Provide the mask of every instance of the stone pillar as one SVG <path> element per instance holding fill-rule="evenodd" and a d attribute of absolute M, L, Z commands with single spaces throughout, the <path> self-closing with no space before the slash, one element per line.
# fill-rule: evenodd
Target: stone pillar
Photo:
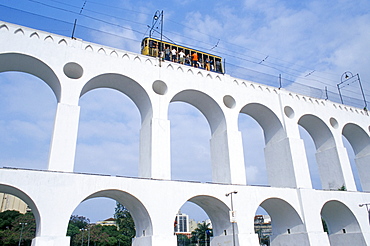
<path fill-rule="evenodd" d="M 237 131 L 222 131 L 216 132 L 212 135 L 212 139 L 210 141 L 211 150 L 212 170 L 212 181 L 216 183 L 235 184 L 246 184 L 246 180 L 244 160 L 243 152 L 242 137 L 241 132 Z"/>
<path fill-rule="evenodd" d="M 48 167 L 48 170 L 54 171 L 73 172 L 75 156 L 78 128 L 80 111 L 80 107 L 75 105 L 71 105 L 60 103 L 58 103 L 57 108 L 54 125 L 54 129 L 51 144 Z"/>
<path fill-rule="evenodd" d="M 346 185 L 343 175 L 343 170 L 342 170 L 339 158 L 338 153 L 337 147 L 333 147 L 323 150 L 318 150 L 316 153 L 316 158 L 318 166 L 322 185 L 322 189 L 327 189 L 336 190 L 340 189 L 344 185 Z M 352 173 L 351 170 L 346 170 L 348 171 Z M 352 189 L 352 184 L 351 187 Z"/>
<path fill-rule="evenodd" d="M 154 118 L 148 121 L 143 122 L 140 133 L 140 151 L 139 172 L 139 176 L 141 177 L 159 179 L 171 179 L 170 149 L 170 120 Z"/>
<path fill-rule="evenodd" d="M 287 138 L 281 139 L 283 140 L 268 143 L 265 148 L 265 157 L 269 181 L 270 185 L 274 187 L 307 188 L 312 188 L 306 156 L 303 140 L 301 139 Z"/>

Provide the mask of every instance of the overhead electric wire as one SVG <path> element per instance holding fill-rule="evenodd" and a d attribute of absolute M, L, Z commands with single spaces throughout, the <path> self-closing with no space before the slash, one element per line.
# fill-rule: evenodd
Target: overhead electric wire
<path fill-rule="evenodd" d="M 89 9 L 88 6 L 92 3 L 94 3 L 93 1 L 89 1 L 88 3 L 89 5 L 85 6 L 84 10 L 85 12 L 89 12 L 100 15 L 125 21 L 133 23 L 139 25 L 146 26 L 145 24 L 128 19 L 123 18 L 115 16 L 100 12 Z M 71 6 L 69 7 L 79 8 L 79 7 L 59 1 L 55 0 L 50 0 L 50 1 L 62 4 L 62 5 Z M 34 0 L 27 0 L 30 1 L 34 2 Z M 103 5 L 106 6 L 108 5 Z"/>
<path fill-rule="evenodd" d="M 234 59 L 254 64 L 260 66 L 276 70 L 285 75 L 291 76 L 295 78 L 310 81 L 315 81 L 321 84 L 331 87 L 336 87 L 332 84 L 337 84 L 337 81 L 319 76 L 316 74 L 331 74 L 329 73 L 320 72 L 314 69 L 299 65 L 276 58 L 248 48 L 246 47 L 231 43 L 221 39 L 211 36 L 208 34 L 197 31 L 199 33 L 218 40 L 216 45 L 212 44 L 187 36 L 167 30 L 166 33 L 171 33 L 179 37 L 183 37 L 187 40 L 193 40 L 199 47 L 199 44 L 203 44 L 204 46 L 213 47 L 211 50 L 225 57 L 230 57 Z M 148 30 L 144 32 L 138 31 L 133 28 L 128 28 L 119 24 L 114 24 L 110 21 L 105 20 L 85 14 L 79 14 L 86 18 L 109 25 L 114 26 L 134 32 L 145 36 Z M 267 60 L 245 54 L 241 57 L 239 52 L 234 51 L 224 47 L 224 44 L 228 44 L 241 49 L 246 50 L 263 55 L 269 59 Z M 148 27 L 146 24 L 126 19 L 92 10 L 88 8 L 84 8 L 84 11 L 103 16 L 127 22 L 130 22 L 140 26 Z M 67 12 L 72 14 L 79 15 L 76 11 L 71 10 L 51 5 L 35 0 L 28 0 L 28 1 L 46 6 L 47 7 Z M 142 41 L 124 37 L 116 34 L 94 29 L 90 27 L 79 25 L 79 26 L 100 32 L 126 39 L 140 42 Z M 50 0 L 50 1 L 77 9 L 81 9 L 79 7 L 56 0 Z M 103 4 L 93 1 L 88 0 L 88 4 L 94 4 L 117 9 L 118 8 L 106 4 Z M 40 15 L 22 10 L 19 10 L 24 12 L 48 18 L 67 23 L 72 25 L 72 23 L 46 16 Z M 244 67 L 244 69 L 271 76 L 276 77 L 278 76 L 276 75 L 263 72 Z M 150 14 L 132 10 L 119 8 L 118 9 L 150 16 Z M 166 20 L 190 29 L 192 28 L 185 25 L 169 19 Z M 185 44 L 185 42 L 177 42 L 189 46 L 194 46 L 191 44 Z M 236 67 L 243 68 L 238 65 L 227 63 Z M 311 71 L 315 71 L 315 73 L 310 72 L 307 76 L 307 70 Z M 280 62 L 276 63 L 272 62 L 271 59 Z M 209 48 L 200 47 L 205 51 Z M 305 69 L 304 71 L 298 69 L 299 67 Z M 365 89 L 366 93 L 367 95 L 369 91 Z M 166 37 L 166 38 L 175 43 L 174 41 Z M 223 45 L 219 45 L 221 42 Z M 290 64 L 294 66 L 289 66 Z M 293 67 L 298 67 L 297 69 Z M 7 6 L 5 7 L 12 8 Z"/>
<path fill-rule="evenodd" d="M 226 53 L 220 53 L 231 57 L 267 67 L 274 69 L 288 75 L 303 79 L 305 78 L 301 76 L 304 72 L 290 67 L 283 66 L 279 64 L 269 62 L 265 62 L 273 65 L 268 65 L 261 63 L 257 63 L 251 60 L 249 60 L 236 56 L 228 55 L 231 53 L 235 53 L 234 51 L 226 49 Z M 125 29 L 145 35 L 145 33 L 141 32 L 122 26 L 118 24 L 113 24 L 110 22 L 94 17 L 85 14 L 81 14 L 82 16 L 107 24 L 116 26 Z M 137 22 L 110 15 L 105 14 L 87 9 L 85 10 L 87 11 L 109 17 L 119 19 L 137 24 L 146 26 L 145 24 Z M 77 13 L 67 9 L 61 8 L 44 3 L 34 0 L 28 0 L 28 1 L 40 4 L 49 7 L 64 11 L 71 12 L 69 13 L 77 14 Z M 260 52 L 255 51 L 246 47 L 241 46 L 222 40 L 224 42 L 233 46 L 247 50 L 260 54 L 266 55 Z M 199 43 L 203 43 L 209 45 L 211 44 L 192 38 L 186 37 L 177 33 L 173 33 L 173 34 L 184 37 L 184 38 L 193 40 Z M 283 68 L 294 71 L 301 75 L 293 74 L 289 73 L 285 70 L 279 69 L 280 65 Z M 79 9 L 79 7 L 64 3 L 56 0 L 51 1 L 55 2 Z M 88 1 L 91 3 L 102 5 L 102 6 L 114 8 L 113 6 L 98 3 L 93 1 Z M 189 28 L 188 26 L 169 19 L 168 21 L 170 21 L 179 25 Z M 216 38 L 208 34 L 197 31 L 200 33 L 209 37 L 217 39 Z M 274 57 L 270 58 L 276 59 L 285 63 L 290 63 Z M 319 77 L 319 79 L 329 80 L 331 82 L 336 82 L 326 78 Z M 136 11 L 136 13 L 148 15 L 149 14 Z M 246 55 L 249 57 L 258 60 L 258 58 Z M 331 86 L 331 84 L 327 84 L 320 80 L 323 84 Z M 132 10 L 125 9 L 123 10 L 130 11 Z M 308 68 L 301 66 L 300 67 L 308 69 Z M 219 47 L 218 49 L 223 49 Z M 296 66 L 296 64 L 293 65 Z"/>
<path fill-rule="evenodd" d="M 281 64 L 277 64 L 269 61 L 264 61 L 264 63 L 268 63 L 271 65 L 262 64 L 265 66 L 282 72 L 287 75 L 293 76 L 302 79 L 307 79 L 302 74 L 306 72 L 291 68 L 290 66 L 285 66 Z M 150 14 L 137 11 L 130 9 L 119 8 L 119 7 L 109 5 L 100 3 L 93 1 L 89 1 L 89 3 L 111 8 L 124 10 L 126 11 L 133 12 L 150 16 Z M 332 86 L 332 83 L 336 83 L 338 82 L 321 76 L 309 74 L 321 80 L 313 80 L 320 82 L 325 85 Z M 101 13 L 96 11 L 90 10 L 85 10 L 87 11 L 105 16 L 122 20 L 134 23 L 140 25 L 146 26 L 145 24 L 114 16 Z M 248 47 L 238 45 L 222 40 L 222 42 L 233 46 L 259 54 L 270 57 L 270 56 L 254 50 L 247 48 Z M 283 63 L 289 64 L 303 68 L 307 70 L 315 70 L 304 66 L 297 65 L 297 64 L 285 61 L 279 58 L 271 57 L 271 59 L 274 59 Z M 196 31 L 199 33 L 218 40 L 218 43 L 221 39 L 202 32 L 200 31 Z M 188 26 L 169 19 L 167 20 L 176 24 L 183 26 L 187 28 L 192 29 L 192 28 Z M 78 7 L 68 4 L 55 0 L 50 1 L 56 2 L 77 8 Z M 287 72 L 288 69 L 298 73 L 300 74 L 292 74 Z M 235 52 L 226 48 L 226 53 L 223 54 L 229 54 L 230 52 L 234 53 Z M 199 40 L 193 39 L 194 41 L 204 43 L 210 45 L 209 43 L 206 43 Z M 93 19 L 102 21 L 107 24 L 112 24 L 96 18 Z M 190 38 L 181 35 L 177 33 L 173 33 L 188 39 Z M 249 55 L 250 58 L 259 60 L 257 58 Z M 255 63 L 256 62 L 249 60 L 245 60 L 245 61 Z M 240 59 L 240 57 L 234 56 L 230 56 L 235 58 Z M 324 80 L 331 82 L 330 84 L 324 82 Z M 319 72 L 320 73 L 335 75 L 329 73 Z M 94 17 L 88 16 L 84 16 L 88 18 L 92 18 Z M 120 27 L 125 28 L 119 25 L 116 25 Z M 34 0 L 28 0 L 31 1 L 36 1 Z M 281 70 L 285 68 L 286 70 Z M 311 78 L 307 80 L 312 80 Z M 281 67 L 282 69 L 277 68 Z M 134 31 L 136 30 L 130 29 Z"/>
<path fill-rule="evenodd" d="M 83 16 L 90 19 L 100 22 L 110 25 L 115 26 L 128 30 L 139 33 L 139 34 L 143 34 L 145 33 L 134 30 L 130 28 L 128 28 L 118 24 L 114 24 L 110 22 L 97 18 L 81 13 L 78 13 L 67 9 L 61 8 L 47 4 L 34 0 L 27 0 L 39 4 L 52 8 L 67 12 L 78 15 Z"/>
<path fill-rule="evenodd" d="M 221 40 L 225 43 L 234 46 L 241 49 L 248 50 L 257 54 L 263 55 L 264 57 L 269 56 L 270 58 L 270 55 L 268 55 L 264 53 L 250 49 L 244 46 L 242 46 L 232 43 L 226 41 L 222 39 Z M 271 56 L 271 59 L 272 58 L 287 64 L 295 65 L 297 64 L 289 62 L 282 60 L 282 59 Z M 194 29 L 193 28 L 178 22 L 172 20 L 168 20 L 170 21 L 177 24 L 185 27 L 190 29 Z M 209 34 L 198 31 L 201 34 L 208 36 L 208 37 L 220 40 L 220 38 L 219 37 L 215 37 L 210 35 Z M 304 66 L 299 66 L 301 67 L 311 71 L 314 69 Z M 288 68 L 288 69 L 290 68 L 286 67 L 284 68 Z"/>

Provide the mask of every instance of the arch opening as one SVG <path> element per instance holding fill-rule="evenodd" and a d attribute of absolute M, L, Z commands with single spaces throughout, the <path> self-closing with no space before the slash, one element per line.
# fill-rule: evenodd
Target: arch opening
<path fill-rule="evenodd" d="M 293 164 L 288 160 L 291 160 L 289 151 L 287 151 L 288 145 L 285 132 L 279 119 L 272 110 L 261 104 L 255 103 L 251 103 L 242 108 L 239 115 L 239 128 L 243 136 L 243 146 L 245 158 L 244 157 L 246 163 L 250 160 L 256 161 L 253 157 L 245 155 L 249 151 L 245 146 L 248 141 L 252 144 L 253 148 L 259 147 L 261 150 L 263 148 L 263 152 L 265 163 L 268 185 L 276 187 L 296 187 L 296 182 L 294 173 Z M 260 164 L 263 160 L 261 152 L 260 153 L 257 165 L 255 164 L 253 169 L 250 168 L 254 166 L 247 165 L 246 171 L 254 170 L 256 173 L 256 170 L 260 172 L 264 171 L 263 165 Z M 259 127 L 252 121 L 247 121 L 241 115 L 247 115 L 254 119 L 258 123 Z M 251 131 L 249 136 L 252 140 L 246 139 L 246 131 L 250 129 L 253 125 L 253 132 Z M 257 142 L 256 139 L 261 139 L 261 133 L 259 133 L 257 129 L 262 129 L 264 143 L 261 141 Z M 253 155 L 257 153 L 259 152 L 254 152 Z M 258 180 L 261 177 L 257 177 Z"/>
<path fill-rule="evenodd" d="M 206 182 L 212 181 L 211 166 L 211 157 L 209 144 L 210 134 L 209 126 L 203 114 L 187 103 L 179 102 L 174 102 L 170 104 L 169 111 L 169 119 L 171 123 L 171 143 L 171 179 L 176 180 L 182 180 Z"/>
<path fill-rule="evenodd" d="M 279 198 L 270 198 L 263 201 L 260 205 L 261 208 L 267 212 L 270 217 L 271 221 L 271 232 L 270 241 L 271 245 L 286 245 L 293 241 L 302 242 L 308 242 L 309 240 L 306 231 L 305 226 L 300 216 L 297 212 L 294 207 L 287 202 Z"/>
<path fill-rule="evenodd" d="M 299 119 L 298 124 L 305 129 L 310 136 L 311 136 L 315 146 L 316 151 L 315 154 L 316 161 L 320 177 L 322 189 L 329 190 L 337 190 L 342 188 L 346 186 L 338 154 L 338 150 L 335 143 L 334 138 L 329 128 L 322 120 L 317 117 L 313 115 L 304 115 Z"/>
<path fill-rule="evenodd" d="M 127 97 L 122 93 L 116 90 L 108 88 L 99 88 L 91 91 L 83 96 L 80 100 L 81 112 L 76 151 L 75 172 L 83 172 L 138 177 L 139 149 L 140 127 L 140 116 L 135 104 Z"/>
<path fill-rule="evenodd" d="M 256 211 L 254 219 L 254 233 L 258 235 L 258 239 L 259 245 L 263 245 L 270 246 L 271 244 L 270 240 L 272 235 L 272 231 L 271 218 L 267 211 L 265 210 L 264 210 L 260 205 Z"/>
<path fill-rule="evenodd" d="M 358 171 L 361 187 L 363 191 L 370 191 L 370 168 L 368 164 L 370 159 L 370 145 L 369 136 L 367 132 L 360 127 L 354 124 L 350 123 L 345 125 L 342 131 L 343 136 L 347 139 L 349 144 L 352 148 L 354 156 L 354 158 L 349 157 L 352 162 L 355 162 Z M 348 146 L 347 149 L 348 151 Z"/>
<path fill-rule="evenodd" d="M 259 124 L 253 118 L 246 114 L 239 114 L 238 123 L 240 131 L 242 134 L 243 147 L 244 157 L 244 162 L 246 171 L 247 183 L 250 185 L 269 185 L 264 152 L 265 143 L 264 140 L 263 130 Z"/>
<path fill-rule="evenodd" d="M 342 138 L 343 144 L 346 149 L 350 163 L 355 182 L 357 192 L 358 191 L 363 191 L 361 182 L 358 170 L 356 163 L 356 157 L 353 149 L 352 146 L 344 135 L 342 135 Z"/>
<path fill-rule="evenodd" d="M 21 231 L 25 233 L 23 240 L 29 243 L 37 236 L 39 236 L 41 232 L 41 220 L 39 211 L 34 201 L 28 195 L 18 188 L 6 185 L 0 184 L 0 210 L 2 223 L 1 223 L 4 228 L 0 228 L 0 230 L 7 230 L 7 233 L 3 234 L 2 242 L 4 243 L 8 240 L 12 242 L 12 233 L 17 234 Z M 8 221 L 4 223 L 7 217 Z M 16 238 L 20 240 L 21 242 L 21 238 Z M 7 238 L 8 235 L 10 238 Z"/>
<path fill-rule="evenodd" d="M 175 235 L 187 235 L 190 239 L 185 241 L 190 244 L 207 245 L 222 245 L 224 241 L 232 241 L 233 233 L 238 234 L 238 228 L 236 223 L 233 231 L 230 221 L 229 213 L 230 209 L 221 201 L 214 197 L 202 195 L 191 198 L 184 204 L 176 215 L 175 220 Z M 178 241 L 178 245 L 183 245 L 184 239 L 183 236 L 177 236 Z M 180 231 L 185 228 L 188 228 L 187 232 Z M 192 218 L 198 218 L 197 222 Z M 187 222 L 186 226 L 182 225 Z M 203 218 L 200 221 L 199 218 Z M 236 241 L 237 237 L 235 237 Z"/>
<path fill-rule="evenodd" d="M 61 87 L 60 82 L 53 70 L 46 64 L 37 58 L 22 54 L 14 53 L 6 53 L 4 54 L 0 54 L 0 72 L 12 71 L 16 71 L 34 75 L 34 76 L 39 78 L 49 85 L 59 103 L 61 96 Z"/>
<path fill-rule="evenodd" d="M 226 143 L 226 120 L 223 111 L 214 99 L 202 92 L 193 90 L 186 90 L 180 92 L 173 97 L 170 105 L 174 102 L 181 102 L 189 104 L 196 108 L 206 118 L 209 128 L 211 131 L 211 135 L 209 147 L 197 150 L 201 154 L 210 148 L 210 155 L 212 175 L 212 182 L 223 183 L 231 183 L 230 164 L 228 158 L 228 147 Z M 197 128 L 193 126 L 190 132 L 194 132 Z M 206 131 L 204 128 L 203 135 Z M 183 122 L 187 122 L 185 118 Z"/>
<path fill-rule="evenodd" d="M 300 136 L 304 143 L 305 150 L 307 162 L 308 164 L 310 176 L 312 187 L 314 189 L 322 189 L 322 185 L 319 172 L 318 165 L 316 161 L 315 152 L 316 154 L 316 149 L 312 138 L 308 132 L 307 133 L 306 129 L 299 125 L 298 124 Z"/>
<path fill-rule="evenodd" d="M 366 243 L 363 236 L 358 222 L 356 218 L 350 209 L 346 205 L 341 202 L 334 200 L 332 200 L 325 203 L 321 211 L 321 217 L 325 222 L 327 226 L 329 240 L 331 245 L 335 246 L 356 245 L 366 245 Z"/>
<path fill-rule="evenodd" d="M 43 170 L 47 169 L 50 145 L 54 123 L 56 108 L 56 101 L 54 95 L 48 86 L 46 86 L 45 82 L 33 75 L 20 72 L 4 72 L 0 74 L 0 83 L 1 87 L 0 98 L 0 114 L 2 115 L 0 123 L 1 140 L 2 152 L 0 156 L 0 160 L 8 167 L 12 167 Z"/>
<path fill-rule="evenodd" d="M 123 93 L 129 97 L 132 100 L 139 110 L 141 118 L 141 122 L 143 123 L 151 120 L 152 116 L 152 107 L 150 99 L 144 88 L 137 82 L 130 78 L 126 76 L 118 74 L 109 73 L 96 76 L 85 84 L 81 91 L 80 96 L 81 97 L 86 93 L 94 89 L 99 88 L 109 88 L 114 89 Z"/>
<path fill-rule="evenodd" d="M 76 207 L 70 219 L 67 235 L 71 237 L 71 242 L 79 243 L 83 240 L 87 240 L 90 236 L 90 243 L 97 244 L 102 243 L 108 239 L 117 245 L 120 243 L 123 244 L 140 245 L 140 241 L 145 241 L 153 235 L 152 223 L 149 215 L 143 204 L 135 197 L 127 192 L 116 190 L 104 190 L 95 193 L 89 196 Z M 101 217 L 108 218 L 100 220 Z M 106 207 L 102 209 L 102 205 Z M 88 218 L 92 215 L 92 219 Z"/>

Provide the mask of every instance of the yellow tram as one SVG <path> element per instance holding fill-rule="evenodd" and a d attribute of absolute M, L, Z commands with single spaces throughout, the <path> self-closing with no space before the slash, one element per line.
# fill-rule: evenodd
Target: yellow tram
<path fill-rule="evenodd" d="M 169 61 L 181 63 L 185 65 L 191 65 L 200 68 L 220 73 L 224 73 L 224 70 L 222 61 L 222 57 L 214 55 L 204 52 L 189 48 L 184 46 L 178 45 L 164 41 L 153 38 L 146 37 L 142 40 L 141 47 L 141 54 L 150 56 L 155 57 L 159 57 L 165 61 Z"/>

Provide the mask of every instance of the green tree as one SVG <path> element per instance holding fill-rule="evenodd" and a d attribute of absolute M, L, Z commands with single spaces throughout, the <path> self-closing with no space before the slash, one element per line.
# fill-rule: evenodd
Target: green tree
<path fill-rule="evenodd" d="M 87 218 L 83 216 L 74 215 L 73 214 L 70 218 L 69 224 L 73 224 L 74 225 L 80 229 L 86 228 L 89 224 L 90 223 L 90 219 Z"/>
<path fill-rule="evenodd" d="M 212 230 L 210 227 L 210 223 L 202 222 L 204 223 L 198 223 L 197 227 L 192 233 L 192 242 L 195 243 L 199 242 L 200 245 L 209 245 L 210 236 L 211 238 L 213 235 Z"/>
<path fill-rule="evenodd" d="M 321 220 L 322 218 L 322 222 L 324 233 L 325 231 L 328 235 L 329 234 L 328 229 L 328 227 L 326 222 L 322 217 Z"/>
<path fill-rule="evenodd" d="M 96 225 L 90 224 L 90 220 L 82 216 L 74 215 L 71 216 L 67 232 L 67 235 L 71 237 L 71 246 L 77 246 L 81 245 L 82 241 L 87 245 L 88 237 L 90 241 L 90 245 L 99 246 L 131 246 L 132 242 L 132 239 L 135 235 L 135 230 L 133 218 L 129 212 L 124 206 L 119 203 L 117 203 L 115 210 L 114 217 L 118 226 L 111 225 L 109 226 Z"/>
<path fill-rule="evenodd" d="M 114 217 L 116 221 L 118 228 L 119 235 L 116 237 L 120 246 L 130 246 L 132 243 L 132 239 L 136 234 L 134 221 L 130 213 L 127 208 L 123 205 L 117 202 L 116 205 Z"/>
<path fill-rule="evenodd" d="M 190 240 L 186 235 L 178 234 L 177 237 L 177 245 L 180 246 L 188 246 L 190 244 Z"/>
<path fill-rule="evenodd" d="M 19 242 L 21 233 L 22 234 L 21 245 L 31 245 L 32 240 L 35 236 L 36 227 L 36 223 L 32 212 L 27 212 L 26 214 L 22 214 L 16 211 L 7 211 L 0 213 L 0 239 L 1 245 L 8 246 L 17 246 Z"/>
<path fill-rule="evenodd" d="M 83 216 L 76 215 L 72 215 L 70 218 L 67 230 L 67 236 L 70 236 L 71 240 L 71 246 L 78 245 L 78 243 L 81 243 L 82 239 L 82 235 L 83 235 L 81 230 L 87 228 L 90 222 L 91 221 L 87 218 Z"/>

